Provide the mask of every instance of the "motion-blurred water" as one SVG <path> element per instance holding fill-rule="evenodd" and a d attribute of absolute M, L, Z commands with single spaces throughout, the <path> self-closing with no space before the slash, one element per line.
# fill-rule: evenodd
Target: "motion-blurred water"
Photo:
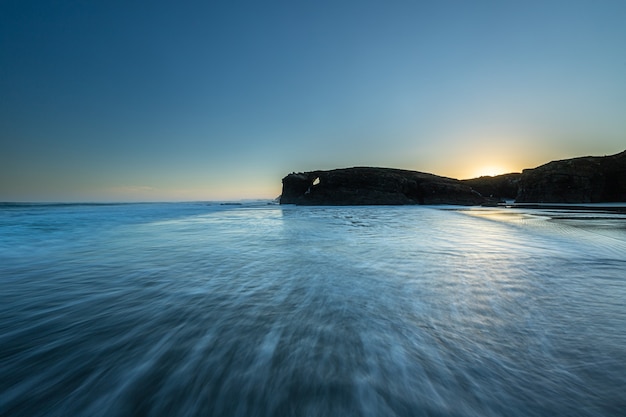
<path fill-rule="evenodd" d="M 0 207 L 0 416 L 611 416 L 626 416 L 626 217 L 616 214 L 508 209 L 462 209 L 415 207 L 300 207 L 265 205 L 226 206 L 194 204 L 74 205 L 5 205 Z"/>

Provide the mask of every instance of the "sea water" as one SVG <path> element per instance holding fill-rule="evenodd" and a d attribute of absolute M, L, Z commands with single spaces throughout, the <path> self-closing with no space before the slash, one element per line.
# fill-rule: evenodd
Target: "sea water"
<path fill-rule="evenodd" d="M 2 205 L 0 211 L 0 416 L 622 416 L 626 415 L 626 215 L 588 211 L 439 207 L 302 207 L 259 204 L 230 205 L 190 203 L 184 204 L 64 205 Z"/>

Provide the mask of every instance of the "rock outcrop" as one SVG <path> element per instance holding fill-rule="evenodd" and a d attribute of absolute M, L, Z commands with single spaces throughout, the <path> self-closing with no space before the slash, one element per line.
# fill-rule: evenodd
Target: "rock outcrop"
<path fill-rule="evenodd" d="M 283 190 L 280 200 L 280 204 L 319 205 L 404 205 L 411 204 L 492 205 L 502 200 L 515 199 L 515 203 L 581 203 L 626 202 L 626 150 L 616 155 L 600 157 L 582 157 L 551 162 L 533 169 L 526 169 L 521 173 L 513 173 L 490 177 L 481 177 L 462 181 L 421 172 L 387 168 L 360 167 L 311 172 L 293 173 L 283 178 Z"/>
<path fill-rule="evenodd" d="M 290 174 L 282 179 L 283 188 L 280 204 L 319 205 L 389 205 L 428 204 L 477 205 L 484 203 L 485 199 L 468 185 L 458 180 L 420 172 L 386 168 L 357 167 L 324 171 L 316 171 Z"/>
<path fill-rule="evenodd" d="M 515 199 L 518 193 L 519 183 L 522 173 L 510 173 L 494 176 L 484 176 L 472 179 L 462 180 L 463 183 L 471 187 L 485 197 L 500 200 L 511 200 Z"/>
<path fill-rule="evenodd" d="M 626 150 L 618 154 L 602 157 L 594 157 L 590 156 L 550 162 L 537 168 L 524 170 L 519 181 L 516 203 L 588 203 L 611 202 L 626 202 Z"/>

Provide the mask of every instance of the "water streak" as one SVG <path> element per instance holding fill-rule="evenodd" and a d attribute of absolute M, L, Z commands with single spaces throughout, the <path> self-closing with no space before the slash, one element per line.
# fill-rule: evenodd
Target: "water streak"
<path fill-rule="evenodd" d="M 224 206 L 197 204 L 2 206 L 0 215 L 0 415 L 23 416 L 511 416 L 621 416 L 626 407 L 626 216 L 508 209 L 464 209 L 416 207 L 304 207 L 256 205 Z"/>

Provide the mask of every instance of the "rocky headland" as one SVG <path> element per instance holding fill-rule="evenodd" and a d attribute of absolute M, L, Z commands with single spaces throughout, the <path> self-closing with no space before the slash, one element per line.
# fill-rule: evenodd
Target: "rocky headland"
<path fill-rule="evenodd" d="M 615 155 L 600 157 L 593 157 L 589 156 L 550 162 L 533 169 L 525 169 L 520 177 L 516 199 L 516 203 L 591 203 L 614 202 L 626 202 L 626 150 Z"/>
<path fill-rule="evenodd" d="M 441 204 L 476 205 L 484 203 L 484 198 L 470 187 L 457 180 L 420 172 L 387 168 L 357 167 L 333 170 L 293 173 L 283 178 L 283 190 L 280 200 L 281 204 L 320 205 L 378 205 Z"/>
<path fill-rule="evenodd" d="M 602 157 L 583 157 L 551 162 L 533 169 L 526 169 L 521 173 L 513 173 L 490 177 L 483 177 L 467 180 L 459 180 L 421 172 L 388 168 L 360 167 L 292 173 L 282 179 L 283 189 L 280 198 L 280 204 L 317 205 L 406 205 L 410 204 L 489 205 L 504 200 L 513 200 L 517 203 L 575 203 L 626 202 L 626 151 L 615 155 Z"/>

